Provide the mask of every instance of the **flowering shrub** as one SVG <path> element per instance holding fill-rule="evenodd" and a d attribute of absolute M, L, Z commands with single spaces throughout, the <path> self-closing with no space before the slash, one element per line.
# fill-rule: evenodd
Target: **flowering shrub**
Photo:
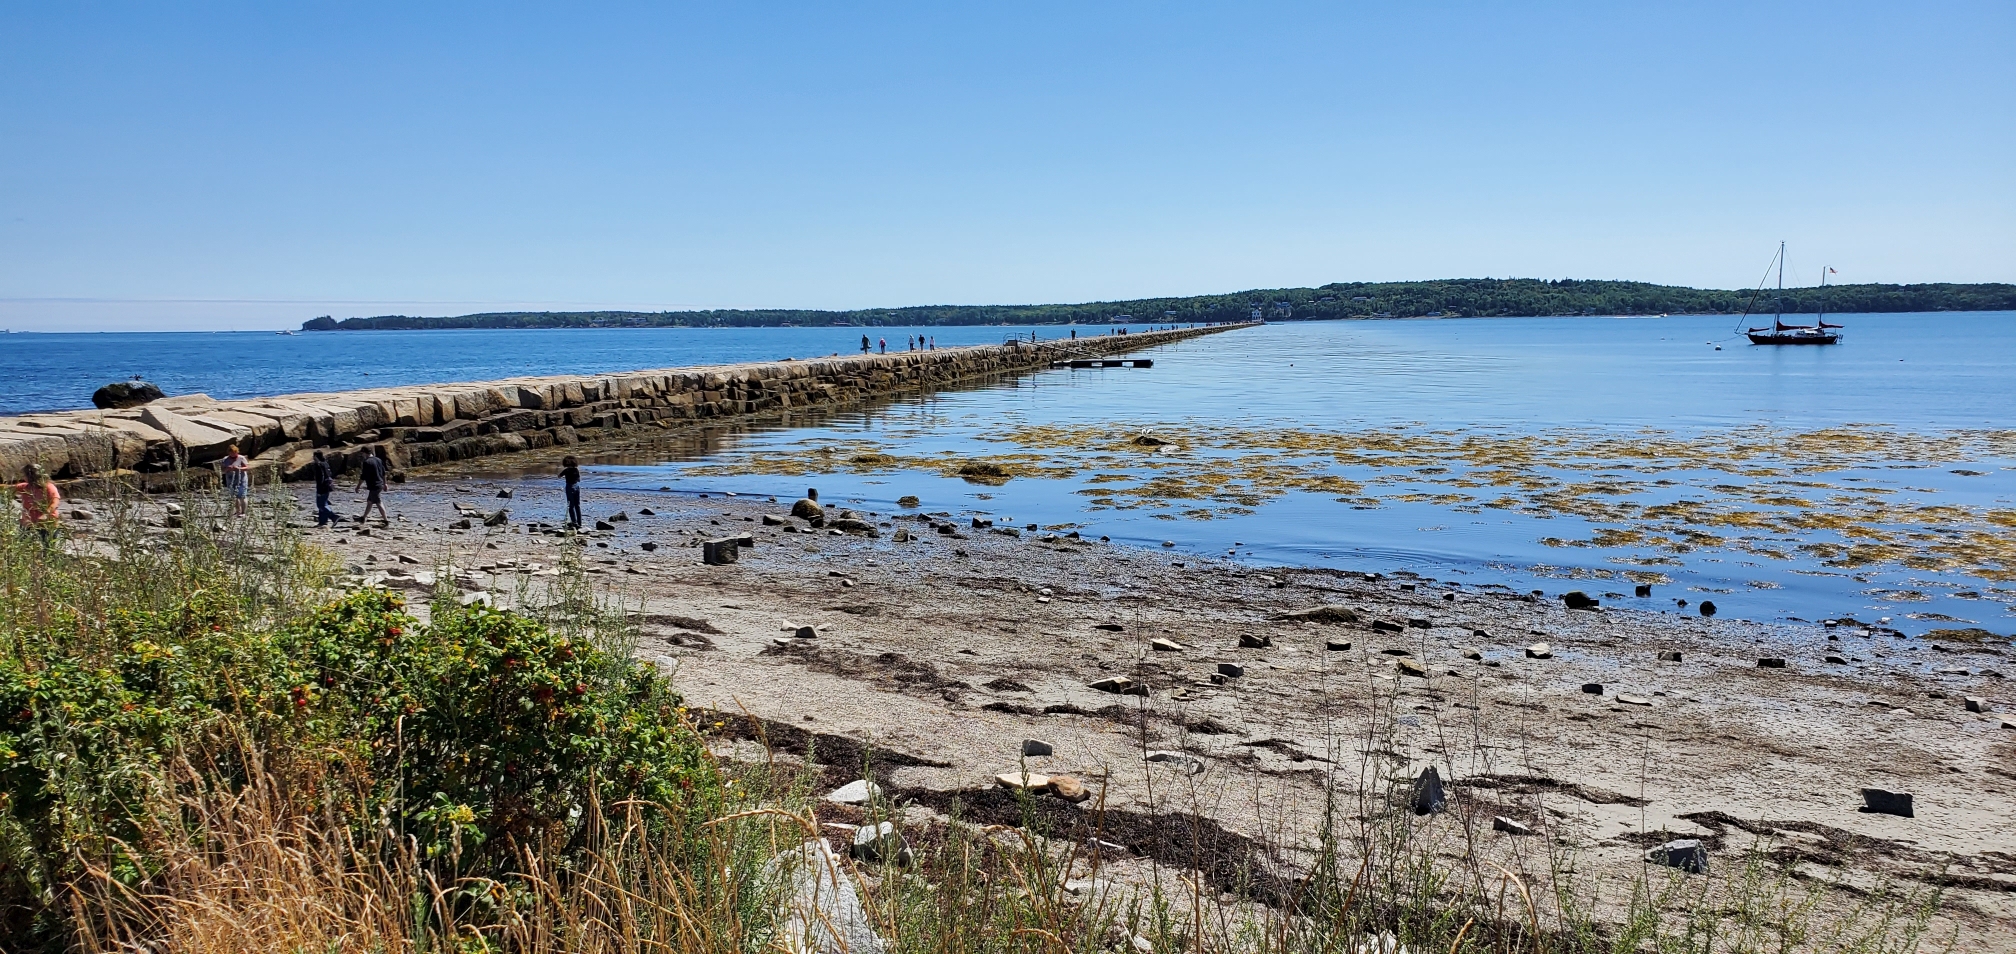
<path fill-rule="evenodd" d="M 0 866 L 0 890 L 6 897 L 49 892 L 57 870 L 81 858 L 127 875 L 137 874 L 132 858 L 118 848 L 139 836 L 135 814 L 156 792 L 158 764 L 184 743 L 229 716 L 257 725 L 291 679 L 287 660 L 269 640 L 240 633 L 229 602 L 199 590 L 173 611 L 119 609 L 102 620 L 108 648 L 83 654 L 52 640 L 18 639 L 13 653 L 0 657 L 0 821 L 0 848 L 9 862 Z"/>

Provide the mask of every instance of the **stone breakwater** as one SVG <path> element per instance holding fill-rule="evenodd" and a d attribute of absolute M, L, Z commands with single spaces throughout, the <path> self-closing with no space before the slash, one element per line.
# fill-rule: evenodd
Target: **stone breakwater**
<path fill-rule="evenodd" d="M 253 478 L 259 483 L 307 478 L 314 450 L 323 449 L 342 472 L 375 447 L 384 446 L 396 470 L 503 453 L 587 442 L 649 426 L 729 419 L 801 408 L 835 407 L 902 392 L 1045 367 L 1054 360 L 1125 353 L 1248 325 L 1221 325 L 1131 334 L 960 348 L 578 376 L 554 376 L 220 401 L 201 394 L 169 397 L 130 409 L 64 411 L 0 418 L 0 477 L 15 481 L 28 463 L 38 463 L 59 479 L 124 478 L 147 490 L 169 490 L 181 480 L 214 478 L 214 466 L 234 443 L 253 460 Z"/>

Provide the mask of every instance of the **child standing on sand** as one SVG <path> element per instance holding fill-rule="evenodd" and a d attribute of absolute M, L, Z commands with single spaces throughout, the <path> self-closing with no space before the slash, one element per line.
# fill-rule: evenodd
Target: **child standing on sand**
<path fill-rule="evenodd" d="M 37 464 L 29 464 L 24 467 L 24 482 L 13 485 L 21 508 L 21 524 L 24 530 L 32 529 L 39 534 L 45 547 L 52 545 L 59 525 L 61 496 L 53 481 L 45 475 Z"/>
<path fill-rule="evenodd" d="M 249 474 L 250 462 L 241 452 L 236 444 L 229 446 L 229 451 L 222 464 L 222 476 L 225 487 L 232 495 L 234 502 L 234 515 L 243 516 L 247 513 L 250 484 Z"/>
<path fill-rule="evenodd" d="M 571 529 L 580 530 L 583 522 L 582 518 L 580 488 L 580 472 L 577 458 L 571 455 L 563 458 L 561 475 L 563 479 L 568 512 L 566 525 Z"/>

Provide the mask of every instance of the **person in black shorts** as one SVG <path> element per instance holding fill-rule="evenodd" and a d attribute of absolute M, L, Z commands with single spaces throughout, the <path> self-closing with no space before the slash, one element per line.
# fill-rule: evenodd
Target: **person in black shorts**
<path fill-rule="evenodd" d="M 565 483 L 565 494 L 568 508 L 567 527 L 579 530 L 583 524 L 581 508 L 580 483 L 580 472 L 577 458 L 571 455 L 563 458 L 561 475 Z"/>
<path fill-rule="evenodd" d="M 357 518 L 358 523 L 365 522 L 374 506 L 379 512 L 381 525 L 389 525 L 389 518 L 382 502 L 382 496 L 389 471 L 389 461 L 385 448 L 381 444 L 364 457 L 360 464 L 359 479 L 354 491 L 359 488 L 367 491 L 367 500 L 364 510 Z"/>

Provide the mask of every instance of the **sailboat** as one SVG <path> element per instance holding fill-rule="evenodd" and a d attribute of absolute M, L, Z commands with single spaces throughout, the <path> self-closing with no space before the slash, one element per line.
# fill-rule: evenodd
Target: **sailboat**
<path fill-rule="evenodd" d="M 1777 273 L 1777 292 L 1773 326 L 1766 328 L 1747 328 L 1745 333 L 1754 345 L 1828 345 L 1840 343 L 1841 335 L 1828 329 L 1842 329 L 1844 325 L 1827 323 L 1825 319 L 1824 294 L 1828 269 L 1822 268 L 1820 313 L 1815 325 L 1786 324 L 1783 320 L 1783 273 L 1786 245 L 1782 242 L 1774 261 Z M 1762 289 L 1761 281 L 1758 290 L 1754 292 L 1751 301 L 1753 306 Z M 1750 313 L 1750 306 L 1746 304 L 1743 319 Z"/>

